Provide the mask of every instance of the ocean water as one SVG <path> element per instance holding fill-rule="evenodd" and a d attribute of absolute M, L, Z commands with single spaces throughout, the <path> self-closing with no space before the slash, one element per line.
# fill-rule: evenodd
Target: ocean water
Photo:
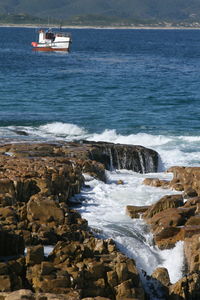
<path fill-rule="evenodd" d="M 175 192 L 142 185 L 143 178 L 150 177 L 171 178 L 169 174 L 163 172 L 172 165 L 200 166 L 200 71 L 200 30 L 154 30 L 64 29 L 71 32 L 73 41 L 70 53 L 38 53 L 32 50 L 31 41 L 37 41 L 37 28 L 18 28 L 0 27 L 1 40 L 0 49 L 0 143 L 14 142 L 53 141 L 67 141 L 84 139 L 89 140 L 141 145 L 158 151 L 161 161 L 158 174 L 138 174 L 125 170 L 118 170 L 107 172 L 108 184 L 102 183 L 86 176 L 91 188 L 85 190 L 75 198 L 84 197 L 85 201 L 79 209 L 84 217 L 88 219 L 89 225 L 99 231 L 100 236 L 113 238 L 124 253 L 135 259 L 139 268 L 150 274 L 158 266 L 164 266 L 168 268 L 172 282 L 176 282 L 182 275 L 184 260 L 182 243 L 178 243 L 173 250 L 161 251 L 154 246 L 148 229 L 142 220 L 132 220 L 124 214 L 126 205 L 145 205 L 152 204 L 164 195 Z M 116 185 L 117 179 L 122 179 L 125 185 Z"/>

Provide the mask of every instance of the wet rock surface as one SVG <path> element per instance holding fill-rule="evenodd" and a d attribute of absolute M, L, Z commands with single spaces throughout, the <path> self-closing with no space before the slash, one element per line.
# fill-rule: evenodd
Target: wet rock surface
<path fill-rule="evenodd" d="M 165 270 L 156 269 L 152 275 L 151 280 L 157 280 L 161 287 L 164 288 L 165 299 L 176 300 L 184 300 L 188 299 L 195 300 L 200 299 L 200 168 L 196 167 L 172 167 L 167 171 L 173 173 L 173 177 L 172 181 L 160 180 L 157 178 L 148 178 L 144 180 L 143 184 L 157 187 L 166 188 L 170 188 L 180 192 L 182 194 L 171 195 L 167 195 L 163 197 L 156 203 L 148 208 L 144 207 L 127 207 L 127 212 L 129 216 L 135 218 L 137 217 L 135 212 L 140 211 L 143 218 L 149 225 L 152 232 L 153 232 L 155 244 L 161 249 L 166 249 L 173 248 L 178 241 L 184 241 L 185 266 L 184 277 L 175 284 L 170 284 Z"/>
<path fill-rule="evenodd" d="M 80 214 L 70 207 L 70 197 L 79 192 L 84 184 L 83 172 L 106 182 L 105 170 L 113 167 L 130 169 L 140 172 L 156 171 L 158 162 L 158 156 L 156 152 L 139 146 L 129 146 L 100 143 L 81 143 L 43 144 L 12 144 L 0 146 L 0 295 L 0 299 L 4 300 L 15 299 L 74 299 L 94 299 L 99 300 L 118 299 L 145 299 L 145 295 L 134 260 L 127 258 L 117 250 L 115 243 L 111 240 L 102 240 L 95 238 L 88 227 L 87 221 L 81 218 Z M 53 245 L 54 249 L 47 257 L 45 254 L 44 245 Z"/>

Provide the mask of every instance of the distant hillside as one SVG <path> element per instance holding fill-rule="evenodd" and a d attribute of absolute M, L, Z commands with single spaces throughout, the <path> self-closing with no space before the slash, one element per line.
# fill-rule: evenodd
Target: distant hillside
<path fill-rule="evenodd" d="M 44 19 L 52 19 L 62 20 L 65 22 L 80 23 L 89 22 L 103 22 L 110 23 L 108 22 L 136 23 L 145 22 L 149 23 L 156 22 L 190 22 L 188 23 L 200 22 L 200 0 L 119 0 L 0 0 L 0 15 L 14 15 L 25 14 Z"/>

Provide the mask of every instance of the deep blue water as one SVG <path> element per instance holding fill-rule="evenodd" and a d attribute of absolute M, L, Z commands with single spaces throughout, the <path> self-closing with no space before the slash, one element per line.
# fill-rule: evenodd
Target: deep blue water
<path fill-rule="evenodd" d="M 18 125 L 34 126 L 56 121 L 66 123 L 71 123 L 83 127 L 89 132 L 101 132 L 105 129 L 115 129 L 123 135 L 142 132 L 154 134 L 164 134 L 168 133 L 177 135 L 198 134 L 200 127 L 199 119 L 200 107 L 200 30 L 126 30 L 70 29 L 73 39 L 71 53 L 37 53 L 31 50 L 31 42 L 37 40 L 37 30 L 33 28 L 0 28 L 1 43 L 0 48 L 0 126 Z"/>

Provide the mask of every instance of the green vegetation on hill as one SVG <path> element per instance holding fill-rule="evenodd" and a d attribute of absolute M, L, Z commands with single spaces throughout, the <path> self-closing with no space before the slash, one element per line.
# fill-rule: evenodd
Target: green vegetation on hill
<path fill-rule="evenodd" d="M 49 21 L 53 22 L 62 20 L 63 24 L 82 25 L 120 25 L 161 24 L 169 23 L 173 24 L 184 23 L 191 24 L 200 23 L 200 0 L 114 0 L 34 0 L 0 0 L 0 22 L 6 22 L 26 23 L 38 23 L 39 21 L 42 23 Z"/>

